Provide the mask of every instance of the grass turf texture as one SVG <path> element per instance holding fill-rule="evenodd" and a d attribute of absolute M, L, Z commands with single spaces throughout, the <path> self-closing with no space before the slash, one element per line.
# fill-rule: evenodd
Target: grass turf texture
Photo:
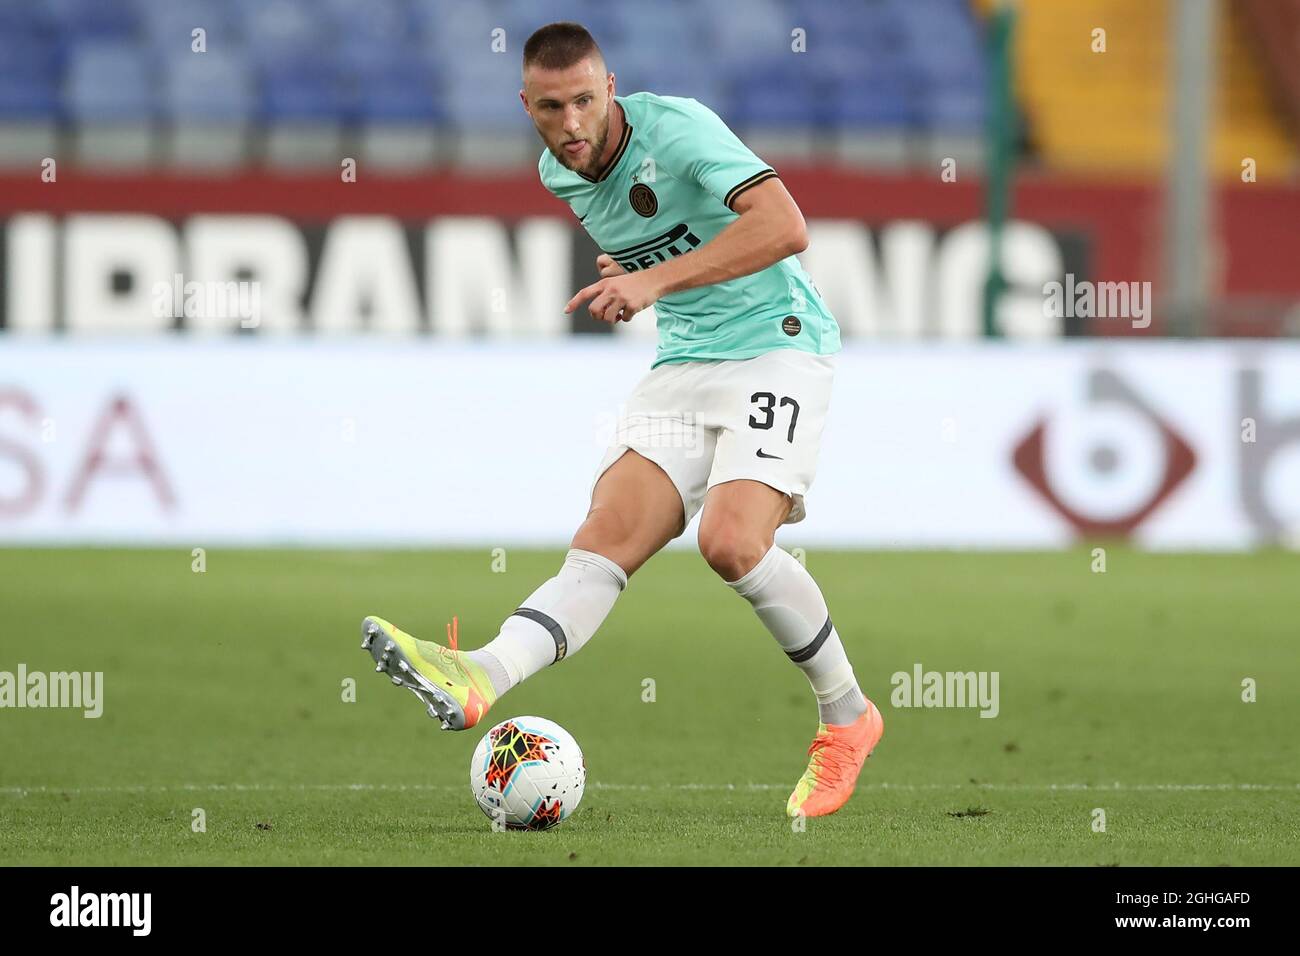
<path fill-rule="evenodd" d="M 547 833 L 494 833 L 468 793 L 468 760 L 481 732 L 441 733 L 412 696 L 375 673 L 358 643 L 361 616 L 376 612 L 419 636 L 442 640 L 449 617 L 459 615 L 462 646 L 475 648 L 562 560 L 559 552 L 508 551 L 506 573 L 494 573 L 488 550 L 455 552 L 208 551 L 206 573 L 192 573 L 190 551 L 0 550 L 0 669 L 104 671 L 104 714 L 95 721 L 70 710 L 0 710 L 0 862 L 8 864 L 430 864 L 511 864 L 1295 864 L 1300 861 L 1300 679 L 1294 554 L 1156 555 L 1110 547 L 1105 574 L 1091 573 L 1089 551 L 1042 554 L 812 552 L 807 563 L 824 591 L 863 687 L 885 712 L 886 734 L 852 802 L 795 833 L 783 812 L 817 722 L 810 690 L 751 612 L 692 551 L 665 552 L 636 575 L 600 634 L 580 653 L 510 693 L 482 726 L 515 714 L 546 715 L 574 733 L 586 753 L 590 787 L 576 816 Z M 919 662 L 929 671 L 1000 671 L 1000 715 L 982 720 L 976 710 L 898 709 L 890 705 L 890 676 Z M 1240 700 L 1245 677 L 1258 681 L 1258 702 Z M 191 832 L 193 809 L 206 812 L 206 833 Z M 1106 833 L 1092 832 L 1094 807 L 1106 812 Z M 356 702 L 342 701 L 342 681 L 356 679 Z M 655 680 L 655 702 L 642 702 L 645 678 Z"/>

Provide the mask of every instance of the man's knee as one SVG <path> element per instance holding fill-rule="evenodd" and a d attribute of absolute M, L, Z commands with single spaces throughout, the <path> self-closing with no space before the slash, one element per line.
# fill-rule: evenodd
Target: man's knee
<path fill-rule="evenodd" d="M 627 545 L 632 535 L 632 530 L 628 521 L 616 508 L 600 505 L 593 505 L 583 523 L 574 536 L 571 547 L 604 554 L 610 549 L 617 549 Z"/>
<path fill-rule="evenodd" d="M 723 520 L 701 523 L 699 534 L 699 543 L 701 554 L 709 565 L 724 581 L 733 582 L 740 579 L 756 566 L 772 545 L 760 532 L 745 528 L 736 522 Z"/>

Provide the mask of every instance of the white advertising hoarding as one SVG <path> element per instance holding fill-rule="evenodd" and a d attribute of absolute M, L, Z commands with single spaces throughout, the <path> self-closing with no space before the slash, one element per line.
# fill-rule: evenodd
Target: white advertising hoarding
<path fill-rule="evenodd" d="M 0 544 L 331 545 L 566 545 L 586 511 L 590 482 L 628 393 L 648 368 L 652 353 L 645 343 L 457 344 L 405 339 L 147 340 L 25 339 L 0 339 Z M 1125 342 L 1091 340 L 1050 344 L 850 346 L 841 355 L 817 478 L 807 498 L 808 519 L 777 536 L 786 546 L 1057 548 L 1083 537 L 1126 537 L 1149 548 L 1229 549 L 1300 540 L 1300 345 L 1289 343 Z"/>

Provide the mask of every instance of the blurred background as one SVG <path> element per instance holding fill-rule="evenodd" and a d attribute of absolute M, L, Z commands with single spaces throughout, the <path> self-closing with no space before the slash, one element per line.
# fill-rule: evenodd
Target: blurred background
<path fill-rule="evenodd" d="M 521 47 L 534 28 L 557 19 L 579 20 L 597 36 L 621 94 L 642 90 L 693 97 L 713 108 L 782 176 L 810 223 L 811 246 L 801 257 L 841 324 L 846 345 L 819 480 L 795 542 L 855 547 L 1064 547 L 1081 538 L 1115 537 L 1153 548 L 1244 548 L 1300 542 L 1300 164 L 1300 0 L 754 0 L 639 3 L 529 0 L 0 0 L 0 543 L 564 544 L 585 511 L 591 473 L 618 420 L 621 401 L 652 359 L 653 314 L 614 329 L 560 310 L 573 291 L 595 279 L 596 246 L 536 178 L 540 142 L 518 99 Z"/>

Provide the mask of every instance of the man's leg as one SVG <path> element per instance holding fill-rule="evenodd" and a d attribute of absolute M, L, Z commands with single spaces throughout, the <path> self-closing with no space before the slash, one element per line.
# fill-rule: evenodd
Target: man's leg
<path fill-rule="evenodd" d="M 477 651 L 461 652 L 449 625 L 449 646 L 415 638 L 379 617 L 367 617 L 363 623 L 362 646 L 394 683 L 412 691 L 444 729 L 462 730 L 475 726 L 502 694 L 535 673 L 582 648 L 605 619 L 631 574 L 683 529 L 685 513 L 681 495 L 667 473 L 648 459 L 630 449 L 603 472 L 594 488 L 591 507 L 559 572 L 531 594 L 503 625 L 496 638 Z"/>
<path fill-rule="evenodd" d="M 504 623 L 494 641 L 467 655 L 485 668 L 497 697 L 539 671 L 580 649 L 592 636 L 610 612 L 628 577 L 683 530 L 683 503 L 678 491 L 660 466 L 629 449 L 597 481 L 588 515 L 575 535 L 561 570 L 530 595 Z"/>
<path fill-rule="evenodd" d="M 865 702 L 839 638 L 832 625 L 824 598 L 812 576 L 787 552 L 774 546 L 774 533 L 790 512 L 790 497 L 758 481 L 738 480 L 714 486 L 707 494 L 699 531 L 699 545 L 706 562 L 739 594 L 746 598 L 787 655 L 806 674 L 816 694 L 821 722 L 829 724 L 850 724 L 865 711 Z"/>
<path fill-rule="evenodd" d="M 655 367 L 637 384 L 621 413 L 617 438 L 598 469 L 589 510 L 558 573 L 526 598 L 487 645 L 474 651 L 460 652 L 455 633 L 449 633 L 449 646 L 418 640 L 376 616 L 364 620 L 362 645 L 395 684 L 411 689 L 446 730 L 473 727 L 504 692 L 549 665 L 577 651 L 591 638 L 608 615 L 631 574 L 680 532 L 703 502 L 717 441 L 716 429 L 703 428 L 696 422 L 696 383 L 714 364 L 687 363 Z M 664 442 L 663 427 L 670 426 L 681 440 Z"/>
<path fill-rule="evenodd" d="M 790 513 L 791 498 L 760 481 L 741 479 L 716 485 L 707 492 L 699 532 L 700 550 L 706 561 L 736 592 L 747 600 L 791 661 L 805 673 L 817 698 L 820 726 L 809 755 L 813 758 L 787 805 L 788 813 L 814 815 L 833 812 L 850 797 L 862 764 L 884 731 L 878 710 L 862 694 L 819 587 L 803 566 L 789 554 L 774 545 L 774 532 Z"/>

